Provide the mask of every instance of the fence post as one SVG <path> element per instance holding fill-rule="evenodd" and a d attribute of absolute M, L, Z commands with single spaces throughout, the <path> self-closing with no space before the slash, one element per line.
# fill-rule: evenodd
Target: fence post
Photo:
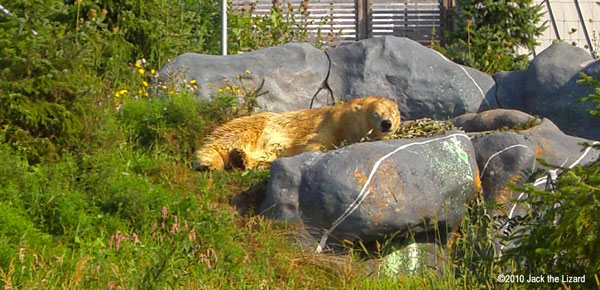
<path fill-rule="evenodd" d="M 220 4 L 221 14 L 221 55 L 227 55 L 227 39 L 228 41 L 227 32 L 228 23 L 227 20 L 227 7 L 228 1 L 226 0 L 221 0 Z"/>
<path fill-rule="evenodd" d="M 356 32 L 357 40 L 365 39 L 369 37 L 369 14 L 370 0 L 356 0 L 355 4 L 356 6 Z"/>
<path fill-rule="evenodd" d="M 454 0 L 442 0 L 441 3 L 441 29 L 450 32 L 454 32 L 455 28 L 454 18 L 451 11 L 456 5 Z M 446 37 L 444 32 L 442 30 L 441 34 L 441 40 L 442 44 L 446 43 L 447 41 Z"/>

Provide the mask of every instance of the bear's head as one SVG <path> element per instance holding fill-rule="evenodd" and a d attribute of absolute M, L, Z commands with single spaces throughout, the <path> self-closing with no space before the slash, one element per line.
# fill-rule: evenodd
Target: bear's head
<path fill-rule="evenodd" d="M 367 119 L 367 123 L 369 127 L 369 131 L 372 130 L 368 137 L 373 140 L 379 140 L 396 132 L 400 125 L 400 114 L 397 103 L 386 98 L 380 97 L 367 97 L 359 100 L 362 100 L 353 104 L 353 111 L 361 111 L 363 116 Z"/>

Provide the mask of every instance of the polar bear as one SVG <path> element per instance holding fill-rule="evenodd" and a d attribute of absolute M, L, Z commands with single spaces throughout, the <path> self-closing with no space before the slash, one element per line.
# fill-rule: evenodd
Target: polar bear
<path fill-rule="evenodd" d="M 372 96 L 353 100 L 332 106 L 279 113 L 265 112 L 235 119 L 217 128 L 208 136 L 207 141 L 200 149 L 196 151 L 195 170 L 222 170 L 233 166 L 248 169 L 267 168 L 277 157 L 287 157 L 309 151 L 326 151 L 347 144 L 358 142 L 366 138 L 370 140 L 379 140 L 397 131 L 400 124 L 400 114 L 397 103 L 385 98 Z"/>

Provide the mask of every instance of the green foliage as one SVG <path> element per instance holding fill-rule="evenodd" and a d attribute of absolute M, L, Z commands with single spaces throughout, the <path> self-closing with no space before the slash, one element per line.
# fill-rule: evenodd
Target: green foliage
<path fill-rule="evenodd" d="M 467 206 L 467 213 L 462 221 L 460 228 L 460 236 L 454 241 L 454 250 L 452 254 L 452 270 L 458 278 L 466 285 L 484 285 L 488 288 L 497 288 L 496 277 L 500 274 L 506 274 L 510 273 L 510 266 L 506 267 L 498 262 L 499 258 L 499 247 L 494 239 L 498 237 L 501 233 L 498 227 L 499 221 L 503 220 L 503 216 L 499 214 L 500 207 L 492 202 L 486 202 L 480 193 Z"/>
<path fill-rule="evenodd" d="M 91 108 L 98 103 L 107 104 L 114 93 L 116 106 L 122 102 L 118 98 L 135 95 L 144 96 L 147 88 L 138 86 L 144 81 L 146 85 L 154 74 L 154 69 L 164 64 L 166 60 L 184 52 L 217 53 L 219 49 L 218 28 L 219 11 L 215 0 L 164 0 L 140 1 L 78 0 L 74 1 L 46 0 L 35 1 L 15 0 L 4 4 L 15 16 L 0 15 L 0 126 L 0 138 L 27 155 L 28 160 L 33 163 L 58 159 L 63 150 L 82 150 L 85 146 L 78 141 L 97 134 L 94 130 L 103 123 L 104 115 Z M 296 22 L 294 12 L 307 13 L 304 4 L 296 11 L 275 6 L 270 16 L 253 18 L 252 12 L 230 15 L 231 47 L 235 52 L 247 51 L 296 40 L 305 40 L 307 35 L 307 22 Z M 242 103 L 241 109 L 255 108 L 256 103 Z M 147 128 L 146 138 L 152 138 L 152 128 Z"/>
<path fill-rule="evenodd" d="M 173 156 L 183 157 L 181 161 L 188 159 L 192 154 L 200 137 L 206 133 L 206 124 L 210 122 L 206 117 L 199 113 L 205 108 L 201 103 L 196 102 L 192 93 L 185 92 L 159 98 L 128 98 L 123 101 L 119 116 L 130 139 L 142 148 L 148 149 L 158 146 L 160 150 Z"/>
<path fill-rule="evenodd" d="M 403 139 L 423 137 L 431 136 L 432 135 L 446 132 L 452 130 L 456 130 L 453 124 L 449 121 L 438 121 L 432 120 L 428 118 L 420 119 L 408 122 L 403 122 L 397 132 L 390 137 L 392 139 Z"/>
<path fill-rule="evenodd" d="M 546 28 L 546 24 L 538 25 L 543 14 L 541 5 L 534 5 L 532 0 L 504 0 L 500 1 L 486 0 L 458 0 L 456 10 L 456 31 L 448 35 L 449 44 L 444 47 L 437 48 L 455 62 L 476 68 L 487 73 L 492 73 L 502 70 L 518 70 L 526 68 L 529 62 L 527 54 L 519 54 L 519 48 L 532 50 L 536 43 L 535 37 L 540 36 Z"/>
<path fill-rule="evenodd" d="M 571 170 L 566 170 L 558 179 L 553 190 L 539 190 L 532 186 L 525 186 L 524 191 L 528 196 L 523 202 L 530 206 L 530 211 L 526 218 L 518 224 L 525 226 L 514 233 L 513 240 L 519 246 L 508 251 L 505 258 L 515 261 L 518 270 L 526 274 L 536 275 L 542 273 L 546 273 L 558 276 L 562 275 L 579 276 L 586 275 L 586 284 L 573 285 L 579 288 L 596 285 L 594 278 L 600 271 L 600 241 L 597 237 L 600 233 L 600 162 L 597 161 L 587 167 L 577 167 Z"/>
<path fill-rule="evenodd" d="M 108 48 L 106 57 L 119 57 L 127 61 L 143 58 L 149 61 L 152 66 L 161 66 L 166 60 L 183 52 L 192 51 L 213 54 L 218 52 L 218 26 L 212 25 L 219 22 L 218 0 L 156 0 L 144 1 L 128 0 L 122 1 L 100 0 L 75 0 L 70 2 L 70 15 L 75 16 L 70 23 L 78 30 L 87 25 L 93 26 L 107 34 L 114 34 L 114 41 L 122 45 Z M 111 52 L 110 48 L 117 48 Z"/>
<path fill-rule="evenodd" d="M 269 47 L 287 43 L 293 41 L 308 41 L 309 37 L 308 32 L 308 25 L 315 23 L 307 21 L 309 13 L 307 8 L 309 0 L 303 0 L 295 9 L 291 2 L 287 2 L 284 6 L 281 1 L 273 1 L 273 5 L 268 15 L 260 16 L 254 16 L 254 4 L 251 4 L 249 10 L 245 10 L 239 14 L 235 13 L 230 15 L 228 19 L 231 30 L 230 40 L 228 46 L 230 54 L 252 51 L 265 47 Z M 326 36 L 321 35 L 319 27 L 319 33 L 315 40 L 315 46 L 318 48 L 329 43 L 334 37 L 333 33 Z M 323 26 L 325 18 L 319 23 Z M 301 20 L 296 19 L 300 16 Z"/>
<path fill-rule="evenodd" d="M 579 99 L 580 102 L 592 102 L 596 106 L 596 110 L 593 109 L 588 111 L 591 115 L 595 116 L 600 113 L 597 109 L 600 109 L 600 82 L 593 77 L 581 72 L 580 77 L 577 81 L 578 84 L 583 84 L 592 87 L 594 90 L 594 92 L 585 97 Z"/>
<path fill-rule="evenodd" d="M 499 261 L 491 238 L 498 231 L 482 202 L 473 202 L 462 226 L 462 236 L 456 239 L 453 257 L 440 274 L 426 269 L 401 279 L 376 277 L 360 255 L 312 255 L 302 250 L 293 237 L 298 225 L 277 223 L 259 216 L 240 215 L 230 204 L 230 196 L 264 183 L 269 171 L 195 172 L 188 166 L 196 148 L 216 125 L 253 112 L 263 91 L 263 84 L 252 86 L 247 81 L 249 70 L 214 93 L 213 101 L 198 102 L 190 91 L 198 88 L 194 79 L 184 83 L 151 84 L 150 80 L 167 58 L 189 51 L 215 54 L 218 50 L 218 14 L 215 0 L 112 1 L 108 0 L 44 1 L 15 0 L 2 3 L 17 16 L 0 15 L 0 286 L 16 289 L 27 288 L 110 288 L 253 288 L 428 288 L 497 287 L 496 274 L 519 270 L 525 273 L 534 267 L 576 274 L 598 272 L 597 234 L 599 165 L 577 169 L 561 177 L 553 194 L 531 190 L 530 202 L 544 213 L 526 221 L 534 228 L 532 241 L 521 240 L 523 247 L 514 249 L 514 258 Z M 230 15 L 232 52 L 243 52 L 290 41 L 307 39 L 307 23 L 295 23 L 295 14 L 306 14 L 306 2 L 296 9 L 274 3 L 275 8 L 268 17 L 253 17 L 252 12 Z M 405 133 L 411 136 L 452 129 L 445 124 L 430 124 L 427 120 L 410 125 Z M 378 258 L 392 246 L 391 240 L 382 246 Z M 548 263 L 556 254 L 565 259 L 560 263 Z M 572 246 L 567 244 L 567 240 L 582 241 Z M 559 216 L 557 229 L 550 227 Z M 510 261 L 522 261 L 516 266 Z"/>
<path fill-rule="evenodd" d="M 259 108 L 258 99 L 259 97 L 268 93 L 268 91 L 263 91 L 264 83 L 264 78 L 256 88 L 247 82 L 252 72 L 248 70 L 243 75 L 236 76 L 236 82 L 233 84 L 231 80 L 225 79 L 226 86 L 214 92 L 211 101 L 203 105 L 203 114 L 211 116 L 211 119 L 219 123 L 223 123 L 237 117 L 249 115 Z"/>
<path fill-rule="evenodd" d="M 75 42 L 80 33 L 68 33 L 68 26 L 57 20 L 67 15 L 69 9 L 59 1 L 45 0 L 46 1 L 15 1 L 8 7 L 21 7 L 30 11 L 26 16 L 17 17 L 0 16 L 0 79 L 0 134 L 5 141 L 27 154 L 31 162 L 39 162 L 40 158 L 56 159 L 61 150 L 73 146 L 82 130 L 81 116 L 83 111 L 82 101 L 97 93 L 97 88 L 100 84 L 99 79 L 86 73 L 89 67 L 86 63 L 92 50 L 88 46 Z"/>

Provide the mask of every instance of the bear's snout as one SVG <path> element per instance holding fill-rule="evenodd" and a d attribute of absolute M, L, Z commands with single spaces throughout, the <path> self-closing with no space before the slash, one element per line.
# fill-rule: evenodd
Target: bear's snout
<path fill-rule="evenodd" d="M 392 128 L 392 122 L 388 119 L 384 119 L 386 120 L 382 120 L 380 124 L 383 133 L 384 132 L 390 132 L 391 126 Z"/>

